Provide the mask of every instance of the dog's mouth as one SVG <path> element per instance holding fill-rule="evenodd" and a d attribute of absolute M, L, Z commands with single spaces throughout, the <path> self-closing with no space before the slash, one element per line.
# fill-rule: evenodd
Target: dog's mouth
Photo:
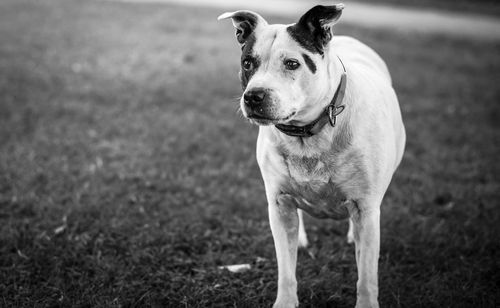
<path fill-rule="evenodd" d="M 296 113 L 297 112 L 293 112 L 289 115 L 285 117 L 279 118 L 271 118 L 267 116 L 264 116 L 260 114 L 252 112 L 250 112 L 246 117 L 252 122 L 258 125 L 267 126 L 265 125 L 269 125 L 284 124 L 285 123 L 293 117 Z"/>

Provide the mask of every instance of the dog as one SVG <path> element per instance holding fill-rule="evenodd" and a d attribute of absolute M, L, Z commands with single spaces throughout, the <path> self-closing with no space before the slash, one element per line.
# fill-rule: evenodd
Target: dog
<path fill-rule="evenodd" d="M 218 19 L 231 19 L 236 31 L 236 38 L 242 50 L 240 78 L 243 90 L 240 106 L 243 115 L 251 122 L 259 126 L 256 154 L 265 187 L 270 225 L 274 241 L 278 266 L 278 287 L 276 300 L 273 307 L 298 307 L 296 271 L 297 249 L 309 245 L 303 221 L 303 211 L 318 218 L 349 219 L 348 242 L 355 242 L 355 254 L 358 273 L 356 307 L 378 307 L 378 264 L 380 241 L 380 206 L 391 179 L 402 159 L 406 137 L 399 105 L 386 64 L 376 52 L 356 39 L 344 36 L 334 36 L 332 29 L 341 16 L 344 4 L 330 6 L 315 6 L 304 14 L 297 23 L 287 25 L 269 24 L 259 14 L 245 10 L 223 13 Z"/>

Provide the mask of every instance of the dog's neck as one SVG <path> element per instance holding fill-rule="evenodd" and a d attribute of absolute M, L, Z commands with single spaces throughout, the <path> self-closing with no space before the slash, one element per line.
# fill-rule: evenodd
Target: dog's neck
<path fill-rule="evenodd" d="M 330 155 L 341 151 L 350 145 L 352 137 L 352 128 L 349 122 L 353 107 L 351 99 L 354 86 L 352 76 L 349 75 L 346 81 L 346 87 L 343 99 L 340 104 L 346 106 L 345 110 L 337 117 L 335 127 L 332 127 L 328 122 L 315 134 L 309 137 L 299 137 L 289 136 L 283 133 L 274 126 L 266 127 L 261 127 L 261 129 L 269 130 L 274 141 L 278 146 L 278 150 L 284 155 L 294 155 L 302 157 L 321 157 L 323 154 Z M 331 63 L 328 70 L 330 76 L 338 75 L 336 72 L 342 71 L 344 67 L 337 57 L 335 53 L 330 54 L 338 60 Z M 340 77 L 335 83 L 338 87 L 340 83 Z"/>

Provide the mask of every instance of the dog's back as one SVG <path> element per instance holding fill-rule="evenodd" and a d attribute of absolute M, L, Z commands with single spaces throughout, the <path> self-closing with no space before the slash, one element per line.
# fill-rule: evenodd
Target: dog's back
<path fill-rule="evenodd" d="M 385 120 L 364 126 L 356 126 L 366 128 L 366 133 L 373 134 L 379 132 L 394 134 L 394 138 L 382 138 L 389 142 L 394 140 L 396 144 L 389 144 L 390 147 L 395 147 L 393 163 L 392 167 L 388 172 L 392 173 L 397 167 L 402 159 L 406 138 L 404 126 L 402 121 L 400 109 L 398 101 L 392 85 L 392 80 L 388 69 L 385 63 L 379 55 L 371 48 L 356 39 L 346 36 L 334 36 L 331 45 L 333 51 L 341 58 L 349 71 L 348 74 L 355 82 L 351 82 L 351 93 L 357 92 L 356 97 L 362 96 L 368 98 L 362 101 L 358 100 L 353 100 L 351 104 L 351 108 L 364 108 L 365 112 L 355 113 L 359 115 L 368 115 L 373 112 L 381 114 L 380 118 Z M 372 121 L 368 118 L 361 118 L 352 120 L 355 122 L 366 121 Z M 388 129 L 383 129 L 373 126 L 389 126 Z M 362 140 L 365 142 L 367 136 Z M 370 109 L 371 113 L 365 110 Z M 373 136 L 367 139 L 374 139 Z M 384 154 L 388 152 L 383 151 Z"/>
<path fill-rule="evenodd" d="M 348 36 L 334 36 L 330 45 L 336 53 L 340 56 L 343 61 L 357 66 L 367 71 L 373 71 L 378 73 L 378 78 L 384 76 L 389 83 L 392 83 L 389 71 L 385 63 L 379 55 L 372 49 L 358 40 Z"/>

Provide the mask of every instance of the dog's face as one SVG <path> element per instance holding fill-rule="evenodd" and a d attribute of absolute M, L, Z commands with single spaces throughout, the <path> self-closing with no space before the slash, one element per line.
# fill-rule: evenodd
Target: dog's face
<path fill-rule="evenodd" d="M 343 5 L 328 6 L 316 6 L 306 13 L 296 24 L 288 25 L 270 25 L 258 14 L 248 11 L 238 11 L 221 15 L 219 19 L 231 18 L 236 29 L 236 38 L 242 48 L 240 78 L 244 92 L 241 98 L 240 106 L 244 116 L 259 125 L 282 124 L 288 123 L 297 124 L 304 124 L 313 120 L 324 106 L 320 104 L 331 92 L 331 80 L 335 72 L 331 72 L 328 64 L 329 60 L 326 51 L 332 35 L 331 28 L 341 15 Z"/>

